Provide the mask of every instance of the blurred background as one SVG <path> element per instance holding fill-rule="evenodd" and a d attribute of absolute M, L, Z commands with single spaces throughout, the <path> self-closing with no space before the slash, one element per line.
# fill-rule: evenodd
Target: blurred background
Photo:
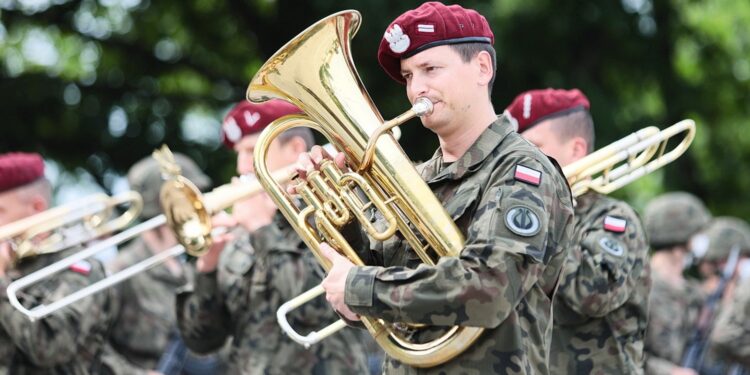
<path fill-rule="evenodd" d="M 263 62 L 282 45 L 315 21 L 336 11 L 352 8 L 362 12 L 363 24 L 352 45 L 355 64 L 374 101 L 386 119 L 399 114 L 409 106 L 402 86 L 388 79 L 376 63 L 375 52 L 386 26 L 399 14 L 422 3 L 410 0 L 306 1 L 274 0 L 0 0 L 0 151 L 39 151 L 48 161 L 48 174 L 56 186 L 58 203 L 98 190 L 113 194 L 128 188 L 123 176 L 130 166 L 163 143 L 194 158 L 218 186 L 235 174 L 234 154 L 219 144 L 220 122 L 230 107 L 243 98 L 250 79 Z M 697 137 L 687 154 L 661 171 L 640 180 L 615 194 L 639 208 L 650 198 L 666 190 L 685 189 L 703 198 L 714 213 L 750 218 L 750 173 L 750 142 L 750 3 L 746 0 L 614 0 L 499 0 L 461 2 L 462 6 L 475 8 L 487 17 L 495 33 L 499 70 L 492 99 L 499 114 L 520 91 L 535 88 L 580 88 L 590 98 L 599 148 L 649 124 L 663 128 L 686 117 L 698 123 Z M 438 143 L 416 120 L 403 128 L 402 145 L 413 160 L 429 159 Z"/>

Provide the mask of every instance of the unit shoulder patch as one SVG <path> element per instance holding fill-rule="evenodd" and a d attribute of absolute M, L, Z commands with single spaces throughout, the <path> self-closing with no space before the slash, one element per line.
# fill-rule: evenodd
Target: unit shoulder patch
<path fill-rule="evenodd" d="M 540 231 L 541 225 L 539 217 L 535 214 L 533 210 L 527 207 L 521 205 L 517 205 L 508 209 L 505 216 L 505 223 L 507 228 L 512 232 L 520 236 L 527 237 L 533 236 Z"/>

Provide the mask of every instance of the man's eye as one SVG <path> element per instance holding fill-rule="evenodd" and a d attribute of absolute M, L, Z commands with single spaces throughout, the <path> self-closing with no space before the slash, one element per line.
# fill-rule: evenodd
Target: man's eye
<path fill-rule="evenodd" d="M 413 74 L 407 73 L 403 74 L 402 75 L 402 76 L 404 80 L 408 80 L 411 79 L 412 75 Z"/>

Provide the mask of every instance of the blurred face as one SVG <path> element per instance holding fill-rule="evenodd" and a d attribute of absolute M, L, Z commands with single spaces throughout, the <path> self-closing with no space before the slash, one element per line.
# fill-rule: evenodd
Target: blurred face
<path fill-rule="evenodd" d="M 535 125 L 522 133 L 521 136 L 539 148 L 544 154 L 553 158 L 563 167 L 572 163 L 580 158 L 576 149 L 576 136 L 566 141 L 562 141 L 557 133 L 554 129 L 554 119 L 550 119 Z"/>
<path fill-rule="evenodd" d="M 22 187 L 3 192 L 0 192 L 0 226 L 5 225 L 32 215 L 47 209 L 46 203 L 42 197 L 24 191 Z"/>
<path fill-rule="evenodd" d="M 296 161 L 299 153 L 298 147 L 295 147 L 295 138 L 282 145 L 277 138 L 270 145 L 267 151 L 267 164 L 270 171 L 272 172 L 289 165 Z M 237 173 L 241 175 L 255 173 L 254 166 L 254 152 L 260 133 L 245 136 L 238 142 L 234 145 L 234 149 L 237 153 Z"/>
<path fill-rule="evenodd" d="M 474 58 L 470 63 L 463 62 L 460 55 L 449 46 L 438 46 L 423 51 L 409 58 L 401 60 L 401 73 L 405 80 L 408 99 L 413 104 L 417 98 L 426 97 L 433 101 L 434 107 L 432 114 L 421 118 L 425 127 L 439 134 L 448 127 L 461 126 L 459 122 L 477 100 L 487 100 L 486 85 L 483 89 L 476 84 L 481 79 L 479 69 Z"/>

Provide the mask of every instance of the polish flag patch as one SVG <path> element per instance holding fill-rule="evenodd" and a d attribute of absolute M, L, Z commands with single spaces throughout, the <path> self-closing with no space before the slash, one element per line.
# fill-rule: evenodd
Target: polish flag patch
<path fill-rule="evenodd" d="M 604 220 L 604 229 L 608 231 L 618 233 L 624 233 L 628 222 L 624 219 L 611 216 L 606 216 Z"/>
<path fill-rule="evenodd" d="M 541 181 L 542 172 L 536 170 L 519 164 L 515 168 L 514 178 L 519 181 L 527 183 L 538 187 Z"/>
<path fill-rule="evenodd" d="M 419 32 L 426 33 L 433 33 L 435 32 L 434 25 L 428 24 L 419 24 L 417 25 L 417 29 Z"/>
<path fill-rule="evenodd" d="M 88 261 L 82 260 L 71 265 L 69 268 L 71 271 L 88 276 L 91 271 L 92 266 L 91 265 Z"/>

